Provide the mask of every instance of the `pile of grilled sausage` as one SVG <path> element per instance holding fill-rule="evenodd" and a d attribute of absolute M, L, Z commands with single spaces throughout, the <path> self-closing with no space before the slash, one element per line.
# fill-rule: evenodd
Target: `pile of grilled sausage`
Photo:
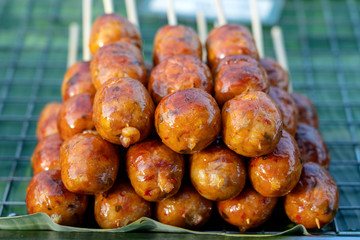
<path fill-rule="evenodd" d="M 105 14 L 96 19 L 90 37 L 90 49 L 93 55 L 91 62 L 77 62 L 67 70 L 63 80 L 61 91 L 63 102 L 46 104 L 39 118 L 37 130 L 38 144 L 31 158 L 34 175 L 27 188 L 26 203 L 29 214 L 40 212 L 48 214 L 53 221 L 62 225 L 81 226 L 85 214 L 93 216 L 100 228 L 117 228 L 125 226 L 142 217 L 151 217 L 165 224 L 192 229 L 198 228 L 210 220 L 218 221 L 222 219 L 244 231 L 259 226 L 268 220 L 276 206 L 282 206 L 290 220 L 311 229 L 321 228 L 332 222 L 337 212 L 339 200 L 338 186 L 328 172 L 330 156 L 327 148 L 318 130 L 318 119 L 316 111 L 310 100 L 302 94 L 288 92 L 289 80 L 287 72 L 275 61 L 268 58 L 260 59 L 251 34 L 245 26 L 230 24 L 215 28 L 210 32 L 206 43 L 207 53 L 207 64 L 202 61 L 202 45 L 193 29 L 180 25 L 163 27 L 156 33 L 153 51 L 153 66 L 144 63 L 142 55 L 142 44 L 139 30 L 125 18 L 116 14 Z"/>

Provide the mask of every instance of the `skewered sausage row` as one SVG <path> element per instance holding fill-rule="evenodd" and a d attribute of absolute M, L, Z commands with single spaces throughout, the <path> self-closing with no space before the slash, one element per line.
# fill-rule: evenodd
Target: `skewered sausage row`
<path fill-rule="evenodd" d="M 193 29 L 183 26 L 165 26 L 157 32 L 154 42 L 153 58 L 155 67 L 151 72 L 148 83 L 144 62 L 141 55 L 141 37 L 136 27 L 119 15 L 107 14 L 98 18 L 94 24 L 90 41 L 90 47 L 95 56 L 90 64 L 86 62 L 77 63 L 69 69 L 65 75 L 62 87 L 63 104 L 54 103 L 44 108 L 38 123 L 37 136 L 40 141 L 32 157 L 32 163 L 35 175 L 28 188 L 26 202 L 30 213 L 44 211 L 56 222 L 67 225 L 79 225 L 87 205 L 87 195 L 95 195 L 95 218 L 101 228 L 122 227 L 143 216 L 151 217 L 151 205 L 148 201 L 156 201 L 155 216 L 161 222 L 179 227 L 196 228 L 205 224 L 211 216 L 213 201 L 217 201 L 217 209 L 224 220 L 238 227 L 242 231 L 259 226 L 269 218 L 274 209 L 278 197 L 285 196 L 285 210 L 291 220 L 310 228 L 323 227 L 334 219 L 338 205 L 338 192 L 336 184 L 322 166 L 329 168 L 329 157 L 327 148 L 316 129 L 301 122 L 318 127 L 317 112 L 309 100 L 295 93 L 290 96 L 287 92 L 289 81 L 287 73 L 273 60 L 259 58 L 252 36 L 246 27 L 230 24 L 212 30 L 206 42 L 209 68 L 200 60 L 202 55 L 200 42 Z M 45 209 L 38 195 L 34 194 L 35 189 L 44 189 L 44 194 L 57 201 L 80 201 L 75 207 Z M 51 182 L 64 190 L 65 196 L 55 195 L 47 185 Z M 315 172 L 320 174 L 316 180 L 320 185 L 309 183 L 307 188 L 302 187 Z M 80 211 L 75 222 L 68 220 L 69 210 Z M 299 206 L 298 197 L 305 199 L 307 206 Z M 332 194 L 316 193 L 330 189 Z M 310 195 L 318 197 L 318 201 L 312 202 Z M 324 207 L 321 201 L 327 202 L 329 206 Z M 307 208 L 304 213 L 299 210 L 303 207 Z M 181 154 L 191 154 L 189 158 Z M 312 212 L 315 205 L 318 211 Z M 306 163 L 304 169 L 301 159 Z"/>

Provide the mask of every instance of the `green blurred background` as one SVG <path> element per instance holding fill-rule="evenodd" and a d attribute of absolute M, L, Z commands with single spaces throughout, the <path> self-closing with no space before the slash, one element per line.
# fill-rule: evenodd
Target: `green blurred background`
<path fill-rule="evenodd" d="M 341 195 L 339 212 L 334 223 L 319 233 L 337 235 L 360 235 L 360 174 L 359 170 L 360 158 L 359 144 L 360 136 L 360 24 L 360 0 L 295 0 L 286 2 L 278 24 L 282 27 L 284 35 L 292 82 L 295 91 L 307 94 L 314 101 L 320 116 L 320 130 L 328 145 L 332 156 L 330 172 L 339 185 Z M 26 187 L 32 175 L 29 159 L 37 143 L 35 135 L 36 123 L 38 116 L 45 104 L 51 101 L 60 101 L 60 87 L 66 68 L 68 36 L 68 27 L 71 22 L 81 23 L 81 0 L 0 0 L 0 214 L 3 218 L 11 213 L 26 214 L 26 208 L 24 203 Z M 153 16 L 145 14 L 139 16 L 140 27 L 143 39 L 144 57 L 146 61 L 151 62 L 152 41 L 157 30 L 167 23 L 166 14 Z M 269 27 L 264 27 L 265 54 L 270 57 L 274 57 Z M 103 13 L 102 0 L 93 0 L 93 19 Z M 124 1 L 115 1 L 115 11 L 126 16 Z M 195 17 L 191 19 L 179 19 L 179 23 L 196 28 Z M 139 7 L 147 1 L 137 1 Z M 81 54 L 81 47 L 79 42 L 79 61 Z M 214 28 L 211 22 L 209 29 Z"/>

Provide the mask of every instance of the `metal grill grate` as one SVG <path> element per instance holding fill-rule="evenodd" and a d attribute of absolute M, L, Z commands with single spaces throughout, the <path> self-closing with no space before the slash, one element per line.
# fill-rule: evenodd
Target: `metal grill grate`
<path fill-rule="evenodd" d="M 295 0 L 286 2 L 280 23 L 284 33 L 294 91 L 305 93 L 314 101 L 320 116 L 320 129 L 329 147 L 332 157 L 330 171 L 340 188 L 340 207 L 337 217 L 331 225 L 316 233 L 331 235 L 360 235 L 360 93 L 360 21 L 360 0 Z M 35 131 L 37 118 L 44 105 L 50 101 L 60 101 L 60 85 L 66 69 L 67 29 L 70 22 L 81 20 L 81 1 L 63 0 L 0 0 L 0 216 L 7 216 L 11 213 L 27 214 L 24 201 L 26 188 L 32 174 L 29 158 L 36 145 Z M 146 61 L 151 61 L 152 41 L 157 30 L 166 23 L 166 15 L 162 16 L 139 16 L 144 45 L 144 53 Z M 264 29 L 266 56 L 274 57 L 269 27 Z M 94 1 L 93 18 L 102 13 L 101 1 Z M 121 14 L 126 15 L 122 1 L 116 1 L 115 9 Z M 194 21 L 180 19 L 180 23 L 196 28 Z M 270 232 L 265 225 L 262 233 Z"/>

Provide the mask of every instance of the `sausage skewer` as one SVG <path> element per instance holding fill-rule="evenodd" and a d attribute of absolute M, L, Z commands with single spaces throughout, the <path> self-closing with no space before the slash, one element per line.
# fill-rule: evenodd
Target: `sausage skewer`
<path fill-rule="evenodd" d="M 271 34 L 273 42 L 274 50 L 275 50 L 276 58 L 281 67 L 288 73 L 289 73 L 288 61 L 287 60 L 286 52 L 283 40 L 283 36 L 281 28 L 278 26 L 274 26 L 271 30 Z M 289 94 L 293 92 L 293 89 L 291 81 L 289 81 L 288 90 Z"/>
<path fill-rule="evenodd" d="M 198 32 L 199 38 L 202 45 L 202 60 L 205 61 L 206 61 L 206 52 L 205 45 L 208 29 L 207 31 L 206 19 L 204 15 L 203 11 L 199 10 L 201 11 L 197 11 L 196 15 L 196 19 Z"/>
<path fill-rule="evenodd" d="M 221 0 L 215 0 L 216 9 L 218 21 L 217 24 L 219 25 L 216 27 L 219 27 L 223 25 L 227 24 L 227 23 L 224 13 L 223 8 L 221 2 Z"/>
<path fill-rule="evenodd" d="M 174 8 L 173 0 L 168 0 L 167 2 L 168 6 L 167 9 L 167 13 L 168 25 L 173 26 L 177 25 L 177 21 L 176 14 Z"/>
<path fill-rule="evenodd" d="M 83 34 L 82 38 L 83 46 L 83 61 L 90 61 L 91 59 L 91 54 L 89 46 L 89 40 L 91 29 L 92 22 L 91 21 L 92 11 L 91 13 L 92 5 L 92 0 L 83 0 L 82 3 L 82 20 Z"/>
<path fill-rule="evenodd" d="M 258 7 L 257 0 L 249 0 L 249 1 L 251 16 L 252 30 L 255 41 L 256 46 L 260 57 L 264 57 L 264 46 L 263 41 L 262 26 L 260 18 L 258 12 Z"/>
<path fill-rule="evenodd" d="M 69 35 L 68 48 L 67 67 L 69 67 L 73 65 L 76 61 L 77 57 L 77 52 L 79 33 L 79 27 L 78 23 L 74 22 L 69 25 Z"/>
<path fill-rule="evenodd" d="M 136 9 L 136 5 L 135 0 L 127 0 L 125 1 L 127 16 L 128 20 L 136 26 L 138 27 L 139 25 L 138 17 Z"/>
<path fill-rule="evenodd" d="M 111 0 L 103 0 L 103 2 L 104 10 L 105 14 L 110 14 L 114 13 L 113 1 Z"/>

